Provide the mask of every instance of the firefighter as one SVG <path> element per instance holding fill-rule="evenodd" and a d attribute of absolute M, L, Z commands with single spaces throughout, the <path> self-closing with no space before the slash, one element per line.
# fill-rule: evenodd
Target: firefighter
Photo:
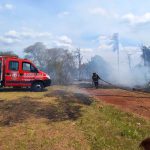
<path fill-rule="evenodd" d="M 101 79 L 98 74 L 94 73 L 93 72 L 92 80 L 94 84 L 95 88 L 98 88 L 99 84 L 99 79 Z"/>

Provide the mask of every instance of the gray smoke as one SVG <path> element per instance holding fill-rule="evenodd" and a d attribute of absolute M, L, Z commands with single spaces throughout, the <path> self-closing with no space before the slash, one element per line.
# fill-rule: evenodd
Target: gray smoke
<path fill-rule="evenodd" d="M 149 82 L 150 78 L 148 75 L 148 68 L 144 66 L 141 56 L 141 53 L 136 54 L 129 58 L 128 52 L 122 49 L 119 53 L 119 69 L 118 67 L 117 52 L 111 51 L 113 50 L 101 51 L 100 55 L 110 66 L 107 74 L 104 78 L 110 82 L 117 85 L 121 85 L 130 87 L 139 86 L 144 86 Z M 131 49 L 127 50 L 130 51 L 130 50 Z"/>

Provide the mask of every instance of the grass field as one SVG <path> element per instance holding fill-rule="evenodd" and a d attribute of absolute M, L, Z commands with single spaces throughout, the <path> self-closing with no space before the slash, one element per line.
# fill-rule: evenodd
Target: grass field
<path fill-rule="evenodd" d="M 78 88 L 70 86 L 53 86 L 46 91 L 37 93 L 25 91 L 18 91 L 18 92 L 6 90 L 0 92 L 0 150 L 137 150 L 140 142 L 144 138 L 150 135 L 150 122 L 140 118 L 138 118 L 131 114 L 123 112 L 114 108 L 110 106 L 97 101 L 85 93 L 80 91 Z"/>

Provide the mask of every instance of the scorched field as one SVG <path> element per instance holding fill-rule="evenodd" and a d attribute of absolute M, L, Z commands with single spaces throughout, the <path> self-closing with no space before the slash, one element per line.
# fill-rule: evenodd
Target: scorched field
<path fill-rule="evenodd" d="M 150 94 L 138 92 L 130 92 L 118 89 L 105 89 L 83 88 L 75 86 L 53 86 L 44 91 L 36 93 L 25 90 L 16 91 L 9 89 L 0 90 L 0 150 L 137 150 L 140 142 L 150 135 Z"/>

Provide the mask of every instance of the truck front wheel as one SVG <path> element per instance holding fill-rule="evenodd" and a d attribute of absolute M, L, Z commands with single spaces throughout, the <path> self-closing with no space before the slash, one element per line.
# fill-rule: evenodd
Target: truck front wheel
<path fill-rule="evenodd" d="M 33 84 L 31 88 L 33 90 L 31 91 L 40 92 L 44 89 L 44 86 L 42 82 L 36 82 L 34 83 Z"/>

